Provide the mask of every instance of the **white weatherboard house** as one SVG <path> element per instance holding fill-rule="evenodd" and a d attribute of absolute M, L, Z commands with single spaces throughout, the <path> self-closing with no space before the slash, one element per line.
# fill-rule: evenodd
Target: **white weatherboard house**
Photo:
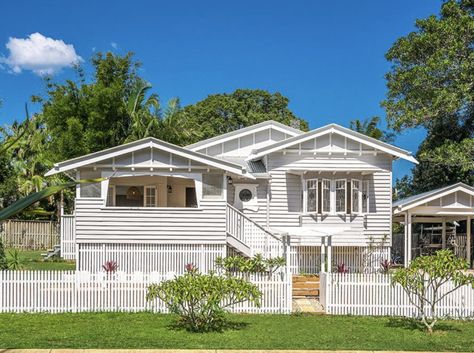
<path fill-rule="evenodd" d="M 389 259 L 392 215 L 392 161 L 401 158 L 417 163 L 409 152 L 335 124 L 304 132 L 273 121 L 267 121 L 187 146 L 181 147 L 153 138 L 147 138 L 59 163 L 46 174 L 66 173 L 77 179 L 107 178 L 99 183 L 77 186 L 74 217 L 69 217 L 62 234 L 72 236 L 73 249 L 69 256 L 77 258 L 78 270 L 100 271 L 105 261 L 116 261 L 123 271 L 183 271 L 185 263 L 195 263 L 203 272 L 212 269 L 215 257 L 238 253 L 248 257 L 260 252 L 265 256 L 286 255 L 292 272 L 318 273 L 322 266 L 343 264 L 354 269 L 362 267 L 368 246 L 387 238 L 380 251 Z"/>

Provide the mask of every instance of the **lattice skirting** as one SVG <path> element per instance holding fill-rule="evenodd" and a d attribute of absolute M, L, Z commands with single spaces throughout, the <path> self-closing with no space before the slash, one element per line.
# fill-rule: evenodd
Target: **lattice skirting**
<path fill-rule="evenodd" d="M 351 272 L 364 272 L 376 270 L 380 268 L 380 262 L 386 259 L 390 261 L 390 247 L 385 247 L 373 250 L 366 247 L 333 246 L 332 249 L 332 270 L 335 271 L 338 265 L 344 264 L 347 269 Z M 319 273 L 321 270 L 321 252 L 319 246 L 291 246 L 290 251 L 290 271 L 295 274 L 304 273 Z"/>
<path fill-rule="evenodd" d="M 195 264 L 203 273 L 213 269 L 215 259 L 219 256 L 225 256 L 226 249 L 225 245 L 194 244 L 79 244 L 79 252 L 78 269 L 84 271 L 89 271 L 93 273 L 102 271 L 102 266 L 108 261 L 115 261 L 118 266 L 118 270 L 130 273 L 135 271 L 146 272 L 158 271 L 162 273 L 170 272 L 178 274 L 183 273 L 186 264 L 191 263 Z"/>

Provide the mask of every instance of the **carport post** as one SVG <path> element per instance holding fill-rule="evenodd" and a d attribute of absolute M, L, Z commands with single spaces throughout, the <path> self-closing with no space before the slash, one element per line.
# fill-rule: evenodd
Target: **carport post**
<path fill-rule="evenodd" d="M 468 216 L 467 218 L 466 229 L 466 255 L 468 263 L 470 268 L 472 267 L 471 256 L 471 216 Z"/>
<path fill-rule="evenodd" d="M 326 261 L 326 237 L 321 237 L 321 246 L 320 250 L 321 258 L 321 267 L 320 271 L 322 272 L 326 272 L 326 265 L 325 267 Z"/>

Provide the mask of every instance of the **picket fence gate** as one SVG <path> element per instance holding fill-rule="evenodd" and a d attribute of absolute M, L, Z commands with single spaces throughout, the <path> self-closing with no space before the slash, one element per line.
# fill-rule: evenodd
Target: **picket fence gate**
<path fill-rule="evenodd" d="M 84 271 L 0 271 L 0 312 L 48 312 L 52 313 L 71 312 L 89 312 L 112 311 L 135 312 L 139 311 L 168 312 L 164 304 L 160 299 L 148 302 L 146 298 L 147 287 L 151 284 L 174 278 L 174 273 L 165 274 L 157 272 L 144 273 L 140 272 L 126 273 L 119 271 L 111 275 L 100 273 L 95 274 Z M 244 275 L 261 290 L 263 294 L 260 308 L 247 302 L 241 303 L 229 309 L 233 312 L 258 313 L 291 313 L 291 278 L 282 272 L 271 274 L 256 274 Z"/>
<path fill-rule="evenodd" d="M 392 285 L 392 275 L 377 273 L 372 274 L 356 273 L 320 273 L 320 301 L 327 314 L 346 315 L 381 316 L 392 316 L 415 317 L 419 315 L 416 307 L 410 303 L 408 296 L 399 284 Z M 436 316 L 463 319 L 474 318 L 474 289 L 470 286 L 463 286 L 445 297 L 438 305 Z M 440 290 L 445 293 L 454 288 L 454 283 L 446 283 Z"/>

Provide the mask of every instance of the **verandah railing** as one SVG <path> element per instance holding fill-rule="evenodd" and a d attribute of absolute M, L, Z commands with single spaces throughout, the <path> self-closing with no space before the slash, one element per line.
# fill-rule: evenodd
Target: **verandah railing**
<path fill-rule="evenodd" d="M 251 248 L 254 254 L 260 253 L 266 257 L 275 257 L 284 255 L 284 245 L 281 239 L 267 230 L 240 211 L 227 203 L 226 216 L 226 232 Z"/>
<path fill-rule="evenodd" d="M 50 312 L 54 313 L 65 312 L 106 311 L 125 311 L 132 312 L 148 310 L 155 312 L 167 312 L 165 305 L 159 299 L 147 303 L 146 294 L 148 285 L 173 278 L 174 274 L 155 272 L 145 273 L 139 272 L 129 273 L 119 272 L 109 275 L 102 273 L 94 274 L 83 271 L 0 271 L 0 312 Z M 291 278 L 284 273 L 279 273 L 265 274 L 245 274 L 246 278 L 259 287 L 263 294 L 260 308 L 246 302 L 235 305 L 230 311 L 235 312 L 258 313 L 291 313 Z"/>

